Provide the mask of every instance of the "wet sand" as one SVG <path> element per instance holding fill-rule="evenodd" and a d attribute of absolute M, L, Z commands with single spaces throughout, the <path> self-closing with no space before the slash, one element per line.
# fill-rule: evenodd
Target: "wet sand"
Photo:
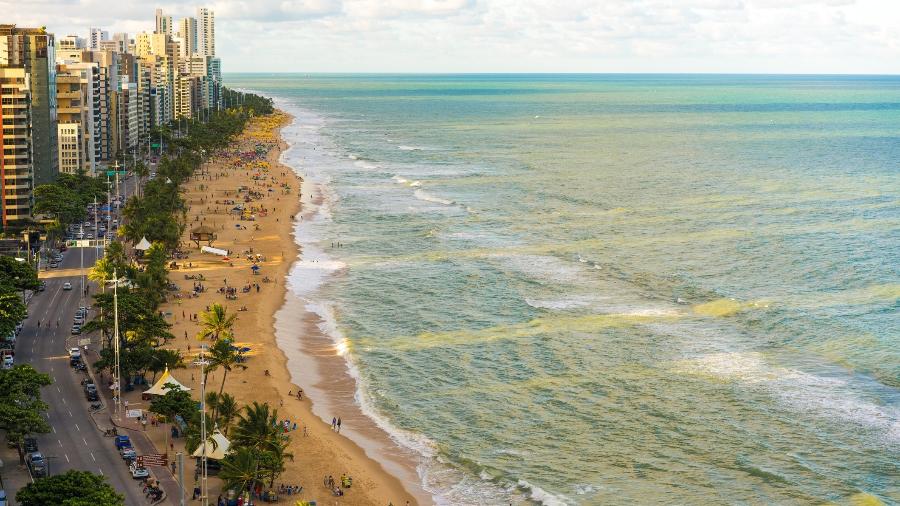
<path fill-rule="evenodd" d="M 302 302 L 286 291 L 286 275 L 300 252 L 293 238 L 293 218 L 302 210 L 298 190 L 306 192 L 295 172 L 278 161 L 286 145 L 278 133 L 292 118 L 281 112 L 273 118 L 255 118 L 233 146 L 248 152 L 258 143 L 273 143 L 267 157 L 268 167 L 249 167 L 228 156 L 213 156 L 200 173 L 185 184 L 183 194 L 189 205 L 184 245 L 190 256 L 177 260 L 181 268 L 170 271 L 170 279 L 179 286 L 180 299 L 172 298 L 162 307 L 176 337 L 168 346 L 182 350 L 188 368 L 173 370 L 173 376 L 188 386 L 198 398 L 200 369 L 189 364 L 196 359 L 201 342 L 195 337 L 201 326 L 189 318 L 217 301 L 238 316 L 234 331 L 236 345 L 251 348 L 245 370 L 236 367 L 226 378 L 225 391 L 235 396 L 240 406 L 254 401 L 267 403 L 278 411 L 278 417 L 298 426 L 291 434 L 290 452 L 295 456 L 275 485 L 276 490 L 280 483 L 304 486 L 301 494 L 282 499 L 317 500 L 319 505 L 401 505 L 431 501 L 425 493 L 410 494 L 404 484 L 418 486 L 416 474 L 402 454 L 392 458 L 389 451 L 376 452 L 380 444 L 385 450 L 396 446 L 354 404 L 355 385 L 334 345 L 320 330 L 317 315 L 306 312 Z M 256 213 L 256 221 L 241 221 L 228 212 L 232 206 L 220 202 L 237 199 L 236 190 L 242 185 L 261 192 L 263 197 L 246 204 L 264 208 L 266 213 Z M 214 247 L 230 250 L 229 262 L 209 253 L 201 253 L 189 237 L 190 230 L 202 224 L 218 229 Z M 323 476 L 332 475 L 337 480 L 344 473 L 353 477 L 353 486 L 341 497 L 334 497 L 323 484 Z M 147 429 L 158 448 L 165 448 L 167 427 L 151 427 Z M 194 281 L 184 277 L 203 274 L 206 291 L 196 298 L 189 295 Z M 259 276 L 252 273 L 251 264 L 242 253 L 262 254 Z M 206 391 L 218 390 L 222 380 L 222 370 L 210 373 Z M 216 290 L 226 285 L 238 288 L 236 300 L 229 300 Z M 211 503 L 217 498 L 222 485 L 213 476 L 209 482 Z M 342 418 L 342 434 L 331 430 L 329 411 Z M 323 405 L 314 406 L 308 395 L 297 400 L 298 383 Z M 195 482 L 188 476 L 185 482 L 189 497 Z M 175 452 L 183 447 L 183 440 L 175 439 Z M 252 286 L 247 294 L 239 288 L 246 285 Z M 327 423 L 313 413 L 323 413 Z M 362 442 L 359 446 L 347 436 Z M 327 398 L 337 399 L 328 405 Z"/>

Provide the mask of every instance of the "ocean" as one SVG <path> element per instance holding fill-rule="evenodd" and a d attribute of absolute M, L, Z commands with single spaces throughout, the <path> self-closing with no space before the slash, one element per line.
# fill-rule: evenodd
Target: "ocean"
<path fill-rule="evenodd" d="M 296 224 L 304 258 L 291 272 L 291 291 L 319 315 L 357 383 L 356 402 L 416 458 L 418 478 L 437 504 L 816 504 L 877 499 L 892 505 L 900 500 L 900 77 L 688 75 L 368 75 L 230 74 L 226 85 L 268 95 L 297 119 L 283 134 L 292 147 L 284 156 L 317 196 L 313 217 Z"/>

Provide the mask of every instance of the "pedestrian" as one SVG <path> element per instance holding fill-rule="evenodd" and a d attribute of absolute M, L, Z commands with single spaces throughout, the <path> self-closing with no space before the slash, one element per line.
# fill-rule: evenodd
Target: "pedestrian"
<path fill-rule="evenodd" d="M 304 425 L 303 430 L 303 435 L 304 437 L 308 437 L 308 430 L 306 425 Z"/>
<path fill-rule="evenodd" d="M 336 419 L 337 418 L 333 417 L 331 425 L 332 426 L 332 430 L 335 430 L 336 426 Z"/>
<path fill-rule="evenodd" d="M 338 418 L 337 423 L 337 432 L 340 432 L 341 426 L 341 418 Z"/>
<path fill-rule="evenodd" d="M 199 498 L 201 494 L 201 490 L 199 486 L 195 486 L 193 492 L 192 500 L 194 500 L 199 499 Z"/>

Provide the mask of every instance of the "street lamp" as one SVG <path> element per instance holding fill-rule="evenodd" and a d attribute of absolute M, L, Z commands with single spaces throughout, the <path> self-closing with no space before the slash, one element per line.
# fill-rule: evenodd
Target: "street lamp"
<path fill-rule="evenodd" d="M 193 361 L 194 365 L 199 365 L 201 369 L 200 374 L 200 379 L 201 419 L 201 436 L 200 438 L 203 449 L 201 453 L 201 506 L 208 506 L 209 502 L 208 497 L 208 491 L 207 448 L 206 409 L 205 378 L 205 369 L 210 363 L 205 357 L 206 345 L 201 345 L 198 361 Z"/>

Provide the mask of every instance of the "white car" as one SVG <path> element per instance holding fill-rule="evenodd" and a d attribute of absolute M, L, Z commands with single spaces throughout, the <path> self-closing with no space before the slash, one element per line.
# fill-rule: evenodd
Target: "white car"
<path fill-rule="evenodd" d="M 132 475 L 134 479 L 141 479 L 149 477 L 149 472 L 147 468 L 138 466 L 135 462 L 130 465 L 130 470 Z"/>
<path fill-rule="evenodd" d="M 72 290 L 72 284 L 69 282 L 65 282 L 63 285 L 63 290 Z"/>

